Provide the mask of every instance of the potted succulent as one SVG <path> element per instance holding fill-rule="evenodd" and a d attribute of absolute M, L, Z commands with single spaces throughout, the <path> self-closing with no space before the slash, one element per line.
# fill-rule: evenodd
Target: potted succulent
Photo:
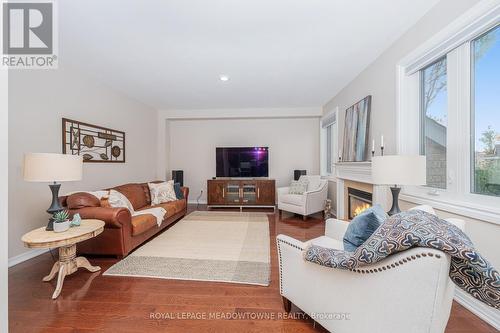
<path fill-rule="evenodd" d="M 56 212 L 53 216 L 53 228 L 54 232 L 62 232 L 66 231 L 70 228 L 70 224 L 71 222 L 69 219 L 69 214 L 67 210 L 61 210 L 63 211 Z"/>

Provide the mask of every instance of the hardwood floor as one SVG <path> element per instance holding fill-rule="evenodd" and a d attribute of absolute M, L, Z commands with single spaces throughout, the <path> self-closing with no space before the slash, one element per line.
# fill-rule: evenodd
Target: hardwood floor
<path fill-rule="evenodd" d="M 48 253 L 15 266 L 9 269 L 9 322 L 10 332 L 145 332 L 154 331 L 177 332 L 324 332 L 325 330 L 293 306 L 290 318 L 283 318 L 283 309 L 279 290 L 275 235 L 283 233 L 304 241 L 324 234 L 324 222 L 319 215 L 304 222 L 301 218 L 285 213 L 280 220 L 277 213 L 269 215 L 271 234 L 271 258 L 272 274 L 270 287 L 265 287 L 223 283 L 101 276 L 104 271 L 118 260 L 110 258 L 90 258 L 91 263 L 102 267 L 101 272 L 91 273 L 82 270 L 66 278 L 62 292 L 57 300 L 50 299 L 56 284 L 41 282 L 52 266 L 53 259 Z M 446 333 L 463 333 L 467 332 L 484 333 L 497 331 L 454 302 Z M 255 320 L 256 316 L 267 316 L 267 320 Z M 189 206 L 190 211 L 195 210 L 197 206 Z M 219 318 L 211 317 L 218 314 Z"/>

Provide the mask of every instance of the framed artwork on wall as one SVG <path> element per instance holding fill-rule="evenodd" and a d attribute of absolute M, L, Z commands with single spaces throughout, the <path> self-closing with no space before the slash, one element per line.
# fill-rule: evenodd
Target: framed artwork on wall
<path fill-rule="evenodd" d="M 92 163 L 98 162 L 105 163 L 125 163 L 125 133 L 121 131 L 111 129 L 74 120 L 62 118 L 62 146 L 63 154 L 81 155 L 83 158 L 83 162 Z"/>
<path fill-rule="evenodd" d="M 371 94 L 353 105 L 346 110 L 344 126 L 344 133 L 342 155 L 342 161 L 347 162 L 359 162 L 368 160 L 368 145 L 371 107 Z"/>

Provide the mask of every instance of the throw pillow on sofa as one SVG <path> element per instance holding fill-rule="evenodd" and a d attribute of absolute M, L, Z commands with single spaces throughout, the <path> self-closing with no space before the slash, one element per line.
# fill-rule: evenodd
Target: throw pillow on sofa
<path fill-rule="evenodd" d="M 296 194 L 301 195 L 305 192 L 307 191 L 308 185 L 308 179 L 304 178 L 301 177 L 298 181 L 292 181 L 292 182 L 289 188 L 289 194 Z"/>
<path fill-rule="evenodd" d="M 184 199 L 184 195 L 181 188 L 180 183 L 175 183 L 174 186 L 174 188 L 176 196 L 177 199 L 180 200 Z"/>
<path fill-rule="evenodd" d="M 118 191 L 111 189 L 109 193 L 108 200 L 109 205 L 116 208 L 121 207 L 127 208 L 131 213 L 134 213 L 134 209 L 131 203 L 125 195 L 124 195 Z"/>
<path fill-rule="evenodd" d="M 151 205 L 159 205 L 157 204 L 178 200 L 175 192 L 173 179 L 169 181 L 160 183 L 148 183 L 149 188 L 151 196 Z"/>
<path fill-rule="evenodd" d="M 381 205 L 377 204 L 367 209 L 358 215 L 350 222 L 343 239 L 344 251 L 353 252 L 371 236 L 375 231 L 388 217 L 387 213 L 384 210 Z"/>

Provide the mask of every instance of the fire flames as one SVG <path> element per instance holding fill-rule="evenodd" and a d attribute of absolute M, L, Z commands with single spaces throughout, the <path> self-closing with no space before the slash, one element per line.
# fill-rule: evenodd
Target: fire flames
<path fill-rule="evenodd" d="M 355 217 L 360 214 L 367 209 L 371 207 L 371 205 L 367 203 L 364 203 L 359 205 L 354 209 L 353 213 L 353 217 Z"/>

